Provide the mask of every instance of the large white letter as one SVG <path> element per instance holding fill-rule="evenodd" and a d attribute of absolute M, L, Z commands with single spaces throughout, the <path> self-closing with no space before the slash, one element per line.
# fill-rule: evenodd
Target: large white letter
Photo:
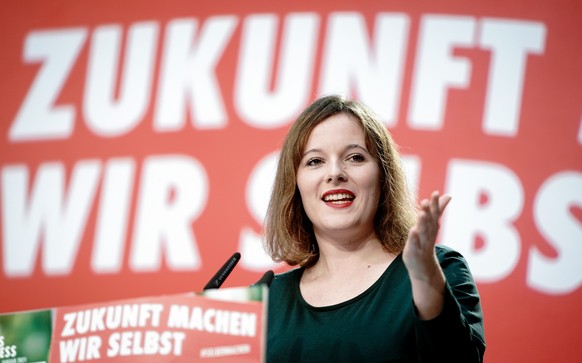
<path fill-rule="evenodd" d="M 122 28 L 118 26 L 102 26 L 97 28 L 93 35 L 89 58 L 84 99 L 84 112 L 87 125 L 92 131 L 101 136 L 119 136 L 132 130 L 141 120 L 149 104 L 151 84 L 157 39 L 158 27 L 155 22 L 133 24 L 130 29 L 127 41 L 125 61 L 122 74 L 118 75 L 118 61 L 120 57 L 120 46 L 122 35 Z M 119 97 L 116 101 L 116 87 L 119 78 Z"/>
<path fill-rule="evenodd" d="M 73 267 L 88 214 L 92 205 L 101 167 L 98 161 L 81 161 L 75 165 L 67 193 L 65 189 L 65 172 L 62 164 L 54 163 L 42 164 L 38 171 L 30 199 L 26 197 L 28 189 L 28 169 L 22 165 L 3 167 L 2 174 L 3 262 L 6 276 L 28 276 L 32 274 L 40 247 L 40 242 L 43 241 L 43 269 L 46 274 L 53 275 L 68 274 Z"/>
<path fill-rule="evenodd" d="M 527 53 L 541 54 L 544 50 L 545 34 L 546 30 L 544 24 L 531 22 L 510 21 L 495 19 L 484 19 L 482 27 L 480 41 L 482 48 L 491 50 L 492 52 L 484 114 L 484 122 L 483 126 L 485 133 L 497 135 L 515 136 L 518 131 L 520 110 L 527 57 Z"/>
<path fill-rule="evenodd" d="M 265 218 L 276 170 L 278 157 L 278 153 L 275 152 L 264 157 L 253 170 L 249 178 L 246 188 L 246 201 L 247 207 L 253 217 L 259 226 L 261 226 Z M 263 271 L 267 269 L 274 268 L 276 265 L 266 254 L 262 246 L 262 238 L 260 233 L 256 233 L 253 228 L 247 226 L 242 229 L 239 240 L 239 249 L 242 255 L 241 264 L 249 270 L 258 271 Z"/>
<path fill-rule="evenodd" d="M 95 237 L 91 264 L 93 271 L 100 273 L 114 273 L 119 271 L 123 262 L 123 253 L 126 239 L 127 225 L 131 195 L 133 190 L 135 165 L 132 159 L 128 158 L 109 160 L 105 167 L 95 231 Z"/>
<path fill-rule="evenodd" d="M 29 63 L 44 62 L 38 74 L 25 98 L 8 133 L 10 141 L 18 141 L 48 139 L 60 139 L 69 137 L 72 133 L 75 119 L 75 108 L 71 105 L 57 107 L 53 106 L 77 58 L 86 37 L 86 29 L 66 29 L 68 30 L 33 32 L 28 35 L 24 47 L 24 62 Z"/>
<path fill-rule="evenodd" d="M 555 249 L 558 257 L 553 258 L 545 256 L 539 249 L 533 247 L 531 251 L 528 266 L 527 282 L 529 286 L 545 293 L 556 294 L 566 294 L 572 292 L 582 285 L 582 270 L 580 266 L 580 260 L 582 256 L 582 224 L 570 213 L 570 209 L 575 207 L 582 208 L 582 172 L 565 171 L 555 175 L 543 184 L 534 202 L 534 214 L 535 220 L 541 234 Z"/>
<path fill-rule="evenodd" d="M 197 160 L 183 156 L 152 156 L 144 161 L 140 191 L 138 199 L 132 248 L 130 258 L 130 267 L 136 271 L 153 271 L 159 268 L 161 259 L 164 251 L 168 267 L 178 270 L 193 270 L 200 267 L 200 259 L 197 244 L 192 228 L 192 224 L 198 217 L 204 209 L 207 200 L 208 184 L 206 173 L 203 167 Z"/>
<path fill-rule="evenodd" d="M 401 14 L 380 13 L 376 18 L 373 43 L 371 47 L 365 19 L 360 14 L 352 13 L 335 13 L 330 17 L 321 70 L 320 94 L 338 93 L 349 97 L 355 88 L 360 99 L 370 106 L 378 113 L 388 126 L 393 126 L 396 120 L 400 96 L 400 91 L 408 37 L 409 20 L 407 15 Z"/>
<path fill-rule="evenodd" d="M 219 85 L 215 73 L 215 68 L 236 25 L 237 18 L 230 16 L 208 18 L 204 26 L 197 35 L 198 23 L 195 19 L 185 19 L 175 20 L 167 24 L 164 51 L 163 49 L 157 101 L 154 118 L 154 128 L 159 131 L 173 131 L 182 128 L 185 122 L 185 111 L 188 100 L 192 124 L 204 129 L 221 128 L 226 125 L 227 117 Z"/>
<path fill-rule="evenodd" d="M 512 272 L 518 262 L 520 254 L 520 235 L 512 224 L 522 211 L 523 205 L 523 189 L 517 176 L 510 169 L 498 164 L 459 160 L 452 160 L 449 165 L 446 190 L 454 197 L 443 216 L 442 237 L 443 243 L 455 248 L 466 257 L 477 281 L 492 282 L 501 280 Z M 484 246 L 476 249 L 475 242 L 477 237 L 483 238 Z"/>
<path fill-rule="evenodd" d="M 315 49 L 319 20 L 316 14 L 291 14 L 286 17 L 281 43 L 281 51 L 279 57 L 279 67 L 274 66 L 276 43 L 277 24 L 278 18 L 274 15 L 252 15 L 246 19 L 242 33 L 240 57 L 235 88 L 235 105 L 243 120 L 250 125 L 260 128 L 275 128 L 287 124 L 290 120 L 304 105 L 309 96 L 315 56 Z M 275 86 L 271 87 L 271 77 L 276 80 Z"/>
<path fill-rule="evenodd" d="M 409 110 L 409 124 L 416 129 L 434 130 L 442 128 L 446 106 L 448 88 L 454 87 L 459 88 L 467 88 L 470 79 L 471 65 L 466 59 L 452 56 L 452 49 L 457 46 L 469 47 L 474 45 L 475 19 L 468 17 L 457 17 L 431 15 L 423 17 L 420 32 L 413 78 L 411 100 Z"/>

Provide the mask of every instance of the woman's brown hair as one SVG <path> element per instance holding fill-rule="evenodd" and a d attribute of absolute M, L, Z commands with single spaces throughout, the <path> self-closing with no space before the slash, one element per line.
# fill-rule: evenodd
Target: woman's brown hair
<path fill-rule="evenodd" d="M 361 102 L 354 100 L 347 100 L 340 96 L 332 95 L 318 98 L 302 112 L 291 127 L 286 137 L 281 151 L 265 222 L 265 249 L 275 262 L 285 262 L 291 265 L 300 265 L 308 267 L 318 260 L 317 244 L 311 222 L 305 214 L 296 181 L 298 167 L 309 136 L 314 127 L 329 117 L 339 113 L 347 114 L 360 122 L 364 131 L 368 150 L 377 160 L 380 170 L 380 179 L 381 191 L 374 223 L 376 233 L 386 250 L 392 253 L 400 253 L 404 247 L 410 229 L 416 222 L 416 211 L 408 192 L 407 183 L 397 146 L 388 131 L 375 114 Z"/>

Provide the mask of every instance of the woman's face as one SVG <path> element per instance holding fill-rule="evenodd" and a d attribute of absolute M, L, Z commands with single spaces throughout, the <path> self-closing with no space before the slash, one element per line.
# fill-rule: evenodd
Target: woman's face
<path fill-rule="evenodd" d="M 349 237 L 374 233 L 374 217 L 377 209 L 380 192 L 380 172 L 377 162 L 367 149 L 365 135 L 360 123 L 351 116 L 340 112 L 324 120 L 314 128 L 308 138 L 297 173 L 297 182 L 305 212 L 312 223 L 316 234 L 330 234 L 342 232 L 341 236 Z"/>

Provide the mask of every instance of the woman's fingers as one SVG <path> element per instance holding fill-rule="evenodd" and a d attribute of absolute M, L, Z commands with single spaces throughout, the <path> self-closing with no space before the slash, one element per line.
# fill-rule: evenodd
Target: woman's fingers
<path fill-rule="evenodd" d="M 435 243 L 439 227 L 439 219 L 451 199 L 450 195 L 441 195 L 437 190 L 431 194 L 430 200 L 426 199 L 423 199 L 420 204 L 420 208 L 416 230 L 418 240 L 420 246 L 428 246 L 432 247 Z"/>
<path fill-rule="evenodd" d="M 447 195 L 441 195 L 438 191 L 434 191 L 429 199 L 424 199 L 420 202 L 417 223 L 410 231 L 403 255 L 404 261 L 411 277 L 418 279 L 429 279 L 433 276 L 435 269 L 439 268 L 436 260 L 434 248 L 439 228 L 439 219 L 450 201 L 451 197 Z"/>
<path fill-rule="evenodd" d="M 438 216 L 440 217 L 443 213 L 445 209 L 451 200 L 453 198 L 449 195 L 445 194 L 438 198 L 439 213 Z"/>
<path fill-rule="evenodd" d="M 439 193 L 438 191 L 434 191 L 431 196 L 430 201 L 430 210 L 431 216 L 438 218 L 439 215 L 440 217 L 439 198 Z"/>

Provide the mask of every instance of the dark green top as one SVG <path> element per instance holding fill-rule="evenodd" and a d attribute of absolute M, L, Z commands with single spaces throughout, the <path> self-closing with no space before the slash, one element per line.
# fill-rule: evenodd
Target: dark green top
<path fill-rule="evenodd" d="M 298 268 L 276 276 L 269 291 L 267 353 L 267 363 L 294 362 L 450 362 L 482 362 L 485 348 L 483 318 L 478 291 L 465 260 L 460 254 L 447 247 L 436 245 L 437 257 L 447 279 L 444 308 L 440 315 L 430 321 L 422 321 L 418 318 L 413 302 L 409 277 L 401 255 L 393 261 L 379 279 L 368 289 L 357 297 L 336 305 L 321 307 L 312 307 L 300 295 L 299 282 L 304 268 Z"/>

